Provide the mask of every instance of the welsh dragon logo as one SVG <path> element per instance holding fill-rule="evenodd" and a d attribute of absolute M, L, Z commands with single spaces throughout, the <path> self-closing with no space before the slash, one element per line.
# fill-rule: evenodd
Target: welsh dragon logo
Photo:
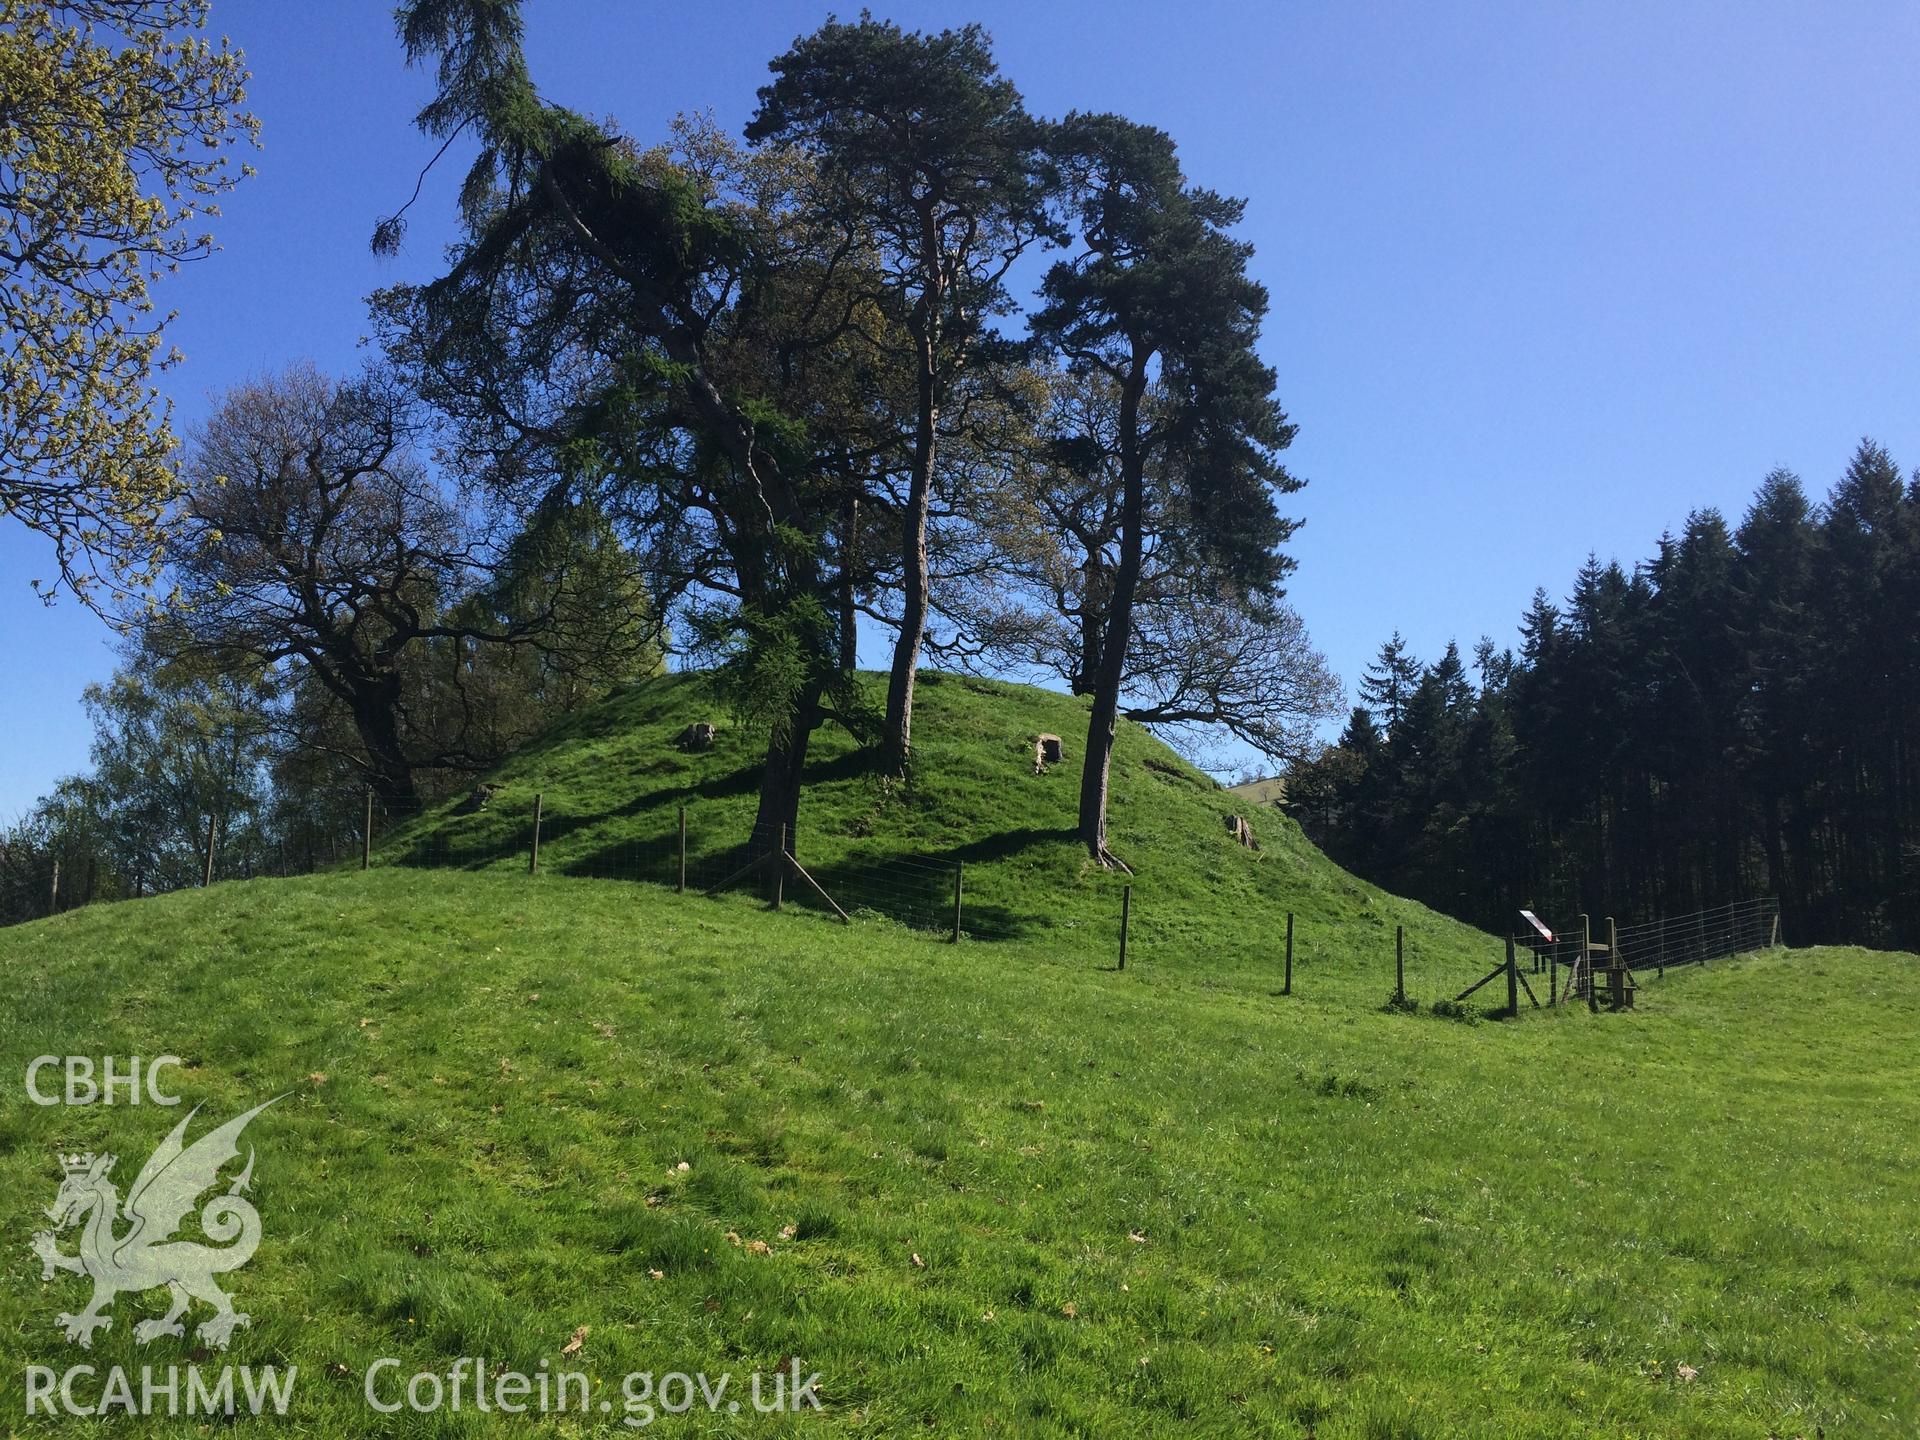
<path fill-rule="evenodd" d="M 45 1210 L 55 1228 L 36 1233 L 31 1244 L 48 1281 L 61 1271 L 88 1275 L 95 1288 L 90 1302 L 80 1314 L 61 1313 L 56 1321 L 69 1341 L 90 1348 L 94 1333 L 113 1324 L 108 1309 L 118 1293 L 167 1288 L 171 1302 L 164 1318 L 143 1320 L 133 1329 L 137 1343 L 146 1344 L 161 1336 L 185 1337 L 181 1318 L 195 1299 L 212 1306 L 216 1312 L 196 1327 L 199 1340 L 224 1350 L 235 1327 L 250 1323 L 215 1282 L 215 1276 L 240 1269 L 255 1252 L 262 1232 L 258 1213 L 246 1196 L 255 1160 L 250 1146 L 246 1164 L 223 1193 L 213 1196 L 200 1212 L 199 1223 L 212 1245 L 172 1239 L 201 1195 L 218 1183 L 220 1169 L 239 1155 L 238 1140 L 246 1125 L 272 1103 L 271 1099 L 185 1145 L 184 1136 L 199 1106 L 180 1121 L 140 1170 L 123 1205 L 110 1178 L 116 1155 L 62 1155 L 63 1180 L 54 1204 Z M 57 1250 L 56 1233 L 84 1221 L 75 1255 Z M 116 1235 L 116 1225 L 124 1220 L 129 1228 Z"/>

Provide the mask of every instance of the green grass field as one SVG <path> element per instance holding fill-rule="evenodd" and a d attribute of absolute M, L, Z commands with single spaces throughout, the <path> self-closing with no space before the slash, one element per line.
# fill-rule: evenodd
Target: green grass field
<path fill-rule="evenodd" d="M 289 1416 L 250 1423 L 297 1435 L 618 1433 L 627 1373 L 818 1371 L 820 1413 L 659 1416 L 655 1429 L 688 1434 L 1449 1437 L 1914 1435 L 1920 1428 L 1920 1109 L 1914 957 L 1845 950 L 1770 952 L 1650 982 L 1633 1015 L 1537 1014 L 1482 1024 L 1385 1012 L 1393 923 L 1407 924 L 1416 995 L 1493 963 L 1489 939 L 1351 881 L 1266 815 L 1259 858 L 1210 831 L 1231 797 L 1144 765 L 1169 762 L 1144 736 L 1126 737 L 1118 845 L 1140 868 L 1143 932 L 1126 972 L 1110 967 L 1111 879 L 1085 871 L 1058 830 L 1072 780 L 1018 772 L 1032 701 L 936 684 L 918 801 L 884 797 L 831 750 L 801 854 L 827 869 L 884 844 L 938 855 L 1011 829 L 1057 832 L 968 862 L 1004 936 L 955 944 L 872 917 L 845 928 L 816 913 L 564 873 L 670 819 L 685 796 L 708 813 L 751 801 L 726 792 L 727 757 L 679 757 L 643 728 L 673 729 L 688 682 L 624 700 L 507 769 L 501 803 L 457 824 L 502 826 L 498 860 L 461 872 L 393 866 L 95 907 L 1 933 L 0 1071 L 19 1076 L 35 1054 L 183 1056 L 170 1083 L 212 1123 L 287 1091 L 248 1131 L 266 1240 L 229 1287 L 253 1323 L 235 1334 L 231 1363 L 300 1367 Z M 33 1107 L 17 1092 L 0 1114 L 9 1262 L 0 1265 L 0 1409 L 6 1428 L 45 1434 L 90 1423 L 23 1415 L 26 1366 L 184 1364 L 188 1344 L 132 1338 L 165 1297 L 123 1295 L 90 1353 L 65 1345 L 53 1317 L 85 1302 L 80 1278 L 44 1283 L 28 1244 L 59 1184 L 58 1151 L 113 1149 L 127 1179 L 185 1110 Z M 483 1355 L 494 1369 L 578 1368 L 595 1382 L 587 1415 L 377 1414 L 362 1399 L 363 1372 L 390 1355 L 403 1377 Z M 510 859 L 513 786 L 536 782 L 561 816 L 617 809 L 647 763 L 662 766 L 647 804 L 558 832 L 538 879 Z M 1271 922 L 1286 907 L 1303 917 L 1297 995 L 1280 998 Z M 205 1420 L 112 1422 L 124 1433 L 206 1434 Z M 1010 797 L 994 801 L 988 765 L 1006 757 Z"/>

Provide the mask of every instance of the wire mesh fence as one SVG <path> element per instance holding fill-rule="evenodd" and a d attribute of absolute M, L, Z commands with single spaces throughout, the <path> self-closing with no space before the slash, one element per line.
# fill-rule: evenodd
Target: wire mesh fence
<path fill-rule="evenodd" d="M 1588 915 L 1564 927 L 1526 925 L 1510 939 L 1531 957 L 1526 966 L 1530 974 L 1548 976 L 1551 998 L 1592 998 L 1595 974 L 1622 969 L 1637 980 L 1661 976 L 1668 970 L 1771 948 L 1781 943 L 1779 900 L 1774 897 L 1749 898 L 1685 914 L 1620 926 L 1609 916 L 1596 925 Z"/>
<path fill-rule="evenodd" d="M 870 916 L 946 939 L 997 939 L 1050 934 L 1069 938 L 1103 969 L 1126 968 L 1130 934 L 1136 958 L 1208 956 L 1213 983 L 1243 983 L 1283 995 L 1294 994 L 1294 919 L 1234 927 L 1196 911 L 1191 890 L 1161 894 L 1152 878 L 1081 869 L 1065 908 L 1026 895 L 1025 881 L 1058 876 L 1057 834 L 1034 832 L 945 853 L 900 853 L 897 840 L 810 831 L 802 839 L 753 821 L 751 788 L 718 797 L 654 792 L 595 802 L 591 790 L 479 786 L 466 794 L 427 801 L 322 787 L 265 823 L 192 822 L 193 846 L 158 891 L 227 880 L 362 867 L 401 867 L 552 875 L 654 885 L 690 893 L 753 893 L 766 902 L 852 921 Z M 1389 913 L 1353 917 L 1336 935 L 1304 934 L 1301 959 L 1321 989 L 1320 956 L 1338 955 L 1346 972 L 1360 955 L 1378 955 L 1377 984 L 1393 1006 L 1408 1008 L 1411 975 L 1429 996 L 1506 1000 L 1505 1011 L 1594 994 L 1596 971 L 1612 982 L 1615 968 L 1643 977 L 1779 943 L 1780 906 L 1770 896 L 1620 927 L 1607 918 L 1515 934 L 1516 974 L 1501 982 L 1507 963 L 1455 945 L 1415 954 Z M 60 878 L 30 876 L 48 912 L 96 899 L 90 875 L 71 866 Z M 978 873 L 979 892 L 970 889 L 966 859 L 993 861 Z"/>
<path fill-rule="evenodd" d="M 1767 897 L 1734 902 L 1678 917 L 1668 917 L 1614 930 L 1613 943 L 1622 960 L 1637 971 L 1652 970 L 1661 974 L 1668 968 L 1705 963 L 1710 960 L 1770 948 L 1780 943 L 1780 906 L 1777 898 Z"/>
<path fill-rule="evenodd" d="M 849 917 L 872 915 L 920 929 L 957 933 L 963 867 L 956 861 L 934 856 L 857 854 L 811 864 L 799 842 L 778 825 L 740 825 L 685 804 L 665 811 L 675 822 L 667 833 L 635 836 L 618 815 L 576 813 L 549 803 L 542 793 L 495 798 L 478 790 L 461 802 L 428 806 L 368 797 L 356 849 L 362 864 L 481 870 L 523 866 L 529 873 L 647 883 L 698 893 L 737 889 L 756 891 L 774 903 Z"/>

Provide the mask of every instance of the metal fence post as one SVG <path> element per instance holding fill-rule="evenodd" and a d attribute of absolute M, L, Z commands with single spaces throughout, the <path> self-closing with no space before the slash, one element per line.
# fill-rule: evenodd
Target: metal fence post
<path fill-rule="evenodd" d="M 1117 969 L 1123 971 L 1126 963 L 1130 922 L 1131 894 L 1132 885 L 1128 884 L 1123 887 L 1123 897 L 1119 944 L 1119 951 Z"/>
<path fill-rule="evenodd" d="M 540 836 L 543 807 L 543 792 L 536 792 L 534 800 L 529 868 L 529 875 L 538 875 Z"/>

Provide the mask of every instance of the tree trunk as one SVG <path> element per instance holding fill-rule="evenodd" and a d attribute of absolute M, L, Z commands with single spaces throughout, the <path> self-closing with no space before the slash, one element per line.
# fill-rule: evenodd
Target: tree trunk
<path fill-rule="evenodd" d="M 764 764 L 757 814 L 750 845 L 753 855 L 775 855 L 784 834 L 787 851 L 795 853 L 804 766 L 811 737 L 820 722 L 820 701 L 824 687 L 817 681 L 809 683 L 797 702 L 784 740 L 770 741 Z M 762 871 L 763 879 L 771 879 L 771 868 Z"/>
<path fill-rule="evenodd" d="M 939 416 L 938 378 L 936 372 L 936 330 L 941 288 L 935 282 L 923 297 L 916 339 L 917 381 L 917 414 L 908 499 L 902 518 L 903 595 L 901 622 L 893 653 L 889 682 L 884 739 L 887 763 L 896 770 L 904 768 L 910 758 L 912 709 L 917 662 L 925 636 L 928 607 L 927 527 L 932 478 L 937 456 L 937 427 Z"/>
<path fill-rule="evenodd" d="M 791 547 L 780 539 L 780 529 L 807 530 L 808 510 L 798 502 L 791 484 L 776 463 L 761 464 L 763 457 L 754 449 L 751 426 L 732 424 L 721 429 L 721 443 L 767 507 L 773 527 L 765 532 L 745 527 L 732 531 L 728 544 L 743 603 L 770 615 L 789 610 L 797 596 L 819 604 L 823 615 L 851 602 L 854 504 L 848 505 L 840 594 L 820 569 L 813 546 Z M 808 637 L 807 674 L 783 723 L 775 725 L 765 758 L 754 828 L 748 842 L 750 858 L 762 858 L 777 852 L 783 833 L 788 851 L 794 850 L 805 759 L 812 735 L 821 722 L 821 702 L 838 664 L 847 661 L 852 650 L 844 634 L 837 645 L 829 625 L 822 623 Z M 724 419 L 717 393 L 697 401 Z M 826 540 L 829 521 L 811 533 L 814 541 Z M 762 880 L 771 879 L 772 868 L 762 866 Z"/>
<path fill-rule="evenodd" d="M 1080 613 L 1077 626 L 1080 650 L 1079 661 L 1070 685 L 1074 695 L 1092 695 L 1095 690 L 1097 676 L 1100 672 L 1104 641 L 1104 629 L 1109 613 L 1099 605 L 1096 577 L 1103 588 L 1106 581 L 1089 566 L 1082 569 L 1085 574 Z"/>
<path fill-rule="evenodd" d="M 1112 862 L 1105 839 L 1111 758 L 1117 722 L 1118 703 L 1132 631 L 1134 601 L 1142 563 L 1144 506 L 1144 463 L 1138 431 L 1139 404 L 1145 387 L 1147 355 L 1137 350 L 1120 398 L 1119 423 L 1123 493 L 1119 563 L 1114 577 L 1098 669 L 1094 677 L 1093 699 L 1084 758 L 1079 810 L 1079 835 L 1093 859 L 1105 864 Z"/>
<path fill-rule="evenodd" d="M 856 576 L 859 502 L 858 495 L 849 495 L 843 506 L 839 603 L 840 613 L 840 670 L 850 676 L 857 667 L 857 637 Z"/>
<path fill-rule="evenodd" d="M 354 693 L 352 708 L 356 730 L 367 753 L 368 781 L 390 816 L 410 818 L 419 811 L 420 802 L 416 779 L 400 738 L 396 704 L 397 681 Z"/>

